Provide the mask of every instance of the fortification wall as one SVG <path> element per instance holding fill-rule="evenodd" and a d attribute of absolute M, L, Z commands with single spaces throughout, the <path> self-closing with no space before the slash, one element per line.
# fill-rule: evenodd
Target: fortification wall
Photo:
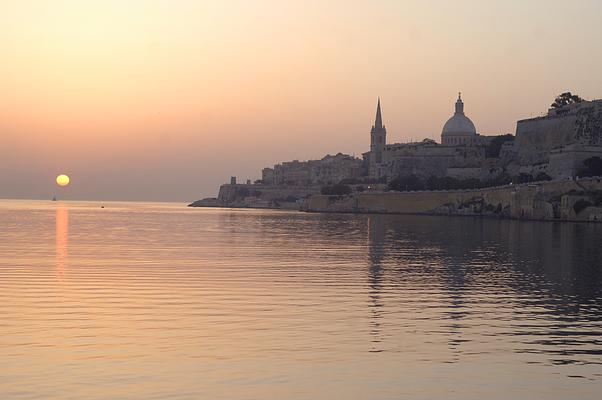
<path fill-rule="evenodd" d="M 320 193 L 320 186 L 292 186 L 282 185 L 244 184 L 225 184 L 220 186 L 219 194 L 217 199 L 220 206 L 233 207 L 246 207 L 277 208 L 281 207 L 290 208 L 294 208 L 298 207 L 296 204 L 298 200 L 304 199 L 309 196 Z M 287 205 L 283 203 L 293 203 Z"/>
<path fill-rule="evenodd" d="M 555 150 L 550 153 L 549 159 L 548 174 L 555 179 L 565 179 L 569 177 L 574 176 L 584 167 L 583 161 L 591 157 L 602 157 L 602 146 L 594 145 L 589 146 L 577 143 Z"/>
<path fill-rule="evenodd" d="M 545 162 L 547 162 L 549 153 L 552 149 L 567 145 L 575 142 L 574 138 L 576 117 L 575 115 L 569 115 L 565 116 L 541 118 L 519 121 L 517 122 L 515 146 L 518 150 L 519 161 L 523 165 L 530 165 Z"/>
<path fill-rule="evenodd" d="M 427 191 L 405 192 L 375 192 L 346 196 L 328 196 L 318 195 L 310 197 L 306 203 L 306 211 L 331 212 L 349 212 L 418 214 L 425 213 L 430 213 L 443 206 L 458 205 L 468 201 L 477 196 L 483 196 L 482 191 Z M 510 200 L 504 197 L 505 191 L 487 191 L 488 201 L 502 202 L 507 205 Z"/>
<path fill-rule="evenodd" d="M 566 115 L 568 116 L 549 117 L 517 121 L 516 137 L 515 142 L 518 147 L 523 148 L 550 149 L 575 142 L 574 138 L 576 115 Z"/>
<path fill-rule="evenodd" d="M 548 162 L 551 153 L 557 152 L 574 144 L 578 144 L 595 152 L 600 152 L 602 145 L 602 100 L 578 103 L 558 110 L 548 116 L 517 121 L 516 137 L 514 146 L 518 151 L 519 160 L 522 165 L 532 165 Z M 569 156 L 560 155 L 556 161 L 560 165 L 551 172 L 555 175 L 560 171 L 561 175 L 569 176 L 572 169 L 579 165 L 583 158 L 578 151 Z M 570 172 L 562 173 L 563 168 Z"/>
<path fill-rule="evenodd" d="M 375 192 L 363 193 L 347 196 L 325 196 L 319 195 L 311 196 L 303 205 L 304 211 L 321 212 L 386 213 L 417 214 L 484 215 L 521 219 L 562 220 L 602 220 L 602 180 L 598 178 L 588 178 L 577 181 L 560 181 L 472 190 L 399 192 Z M 573 208 L 578 198 L 586 198 L 590 205 L 577 213 Z"/>

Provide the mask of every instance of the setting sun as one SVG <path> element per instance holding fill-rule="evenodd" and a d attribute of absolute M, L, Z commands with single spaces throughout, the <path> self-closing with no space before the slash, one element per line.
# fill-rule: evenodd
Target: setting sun
<path fill-rule="evenodd" d="M 60 186 L 66 186 L 70 183 L 70 179 L 67 175 L 61 174 L 62 175 L 58 175 L 56 179 L 56 183 Z"/>
<path fill-rule="evenodd" d="M 0 399 L 229 399 L 296 400 L 430 398 L 461 400 L 517 398 L 602 400 L 602 50 L 602 0 L 4 0 L 0 2 L 0 143 Z"/>

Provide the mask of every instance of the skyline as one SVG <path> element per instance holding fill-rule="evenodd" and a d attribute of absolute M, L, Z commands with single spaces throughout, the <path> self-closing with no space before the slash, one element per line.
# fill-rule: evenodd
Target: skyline
<path fill-rule="evenodd" d="M 516 121 L 545 113 L 556 95 L 567 90 L 591 100 L 602 94 L 602 53 L 595 51 L 602 36 L 602 3 L 582 0 L 568 8 L 564 2 L 488 2 L 462 1 L 457 4 L 383 1 L 367 4 L 360 2 L 247 2 L 237 1 L 215 4 L 191 1 L 134 1 L 123 4 L 113 0 L 104 2 L 46 1 L 3 2 L 0 15 L 0 45 L 5 61 L 0 67 L 0 89 L 6 98 L 0 110 L 0 133 L 4 139 L 0 151 L 0 198 L 49 198 L 60 193 L 53 179 L 63 172 L 74 180 L 62 197 L 68 199 L 190 201 L 215 194 L 215 188 L 232 176 L 255 179 L 260 168 L 291 159 L 312 159 L 339 152 L 360 155 L 369 148 L 369 135 L 377 97 L 381 97 L 383 117 L 391 142 L 439 138 L 443 124 L 452 113 L 458 90 L 463 93 L 467 113 L 483 135 L 514 133 Z"/>

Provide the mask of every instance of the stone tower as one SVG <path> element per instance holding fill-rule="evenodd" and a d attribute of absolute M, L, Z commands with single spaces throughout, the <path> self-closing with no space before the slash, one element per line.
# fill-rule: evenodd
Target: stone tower
<path fill-rule="evenodd" d="M 380 102 L 380 98 L 378 99 L 375 122 L 371 130 L 370 159 L 369 172 L 370 178 L 379 179 L 383 176 L 383 159 L 386 142 L 386 128 L 382 123 L 382 119 Z"/>

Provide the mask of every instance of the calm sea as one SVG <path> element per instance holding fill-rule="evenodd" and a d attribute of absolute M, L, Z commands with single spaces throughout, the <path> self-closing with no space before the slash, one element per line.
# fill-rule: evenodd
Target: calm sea
<path fill-rule="evenodd" d="M 602 387 L 602 225 L 488 220 L 471 218 L 368 215 L 336 215 L 250 210 L 191 209 L 179 204 L 102 203 L 96 202 L 66 202 L 0 201 L 0 399 L 538 399 L 601 399 Z"/>

